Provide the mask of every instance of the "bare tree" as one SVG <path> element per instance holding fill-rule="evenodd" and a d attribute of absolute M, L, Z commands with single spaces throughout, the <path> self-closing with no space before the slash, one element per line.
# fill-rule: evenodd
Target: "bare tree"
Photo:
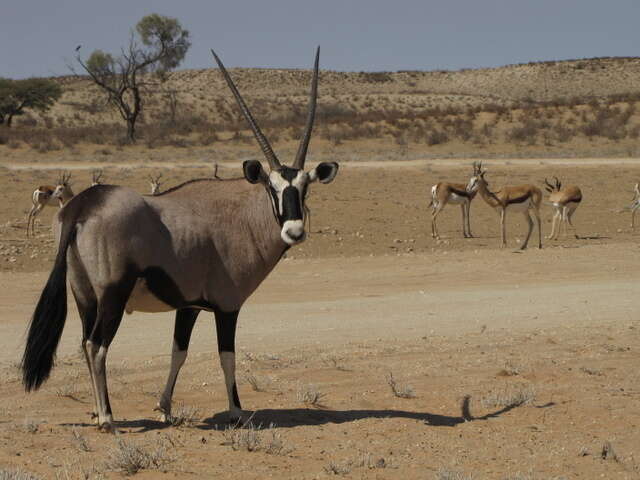
<path fill-rule="evenodd" d="M 108 103 L 117 110 L 127 125 L 127 138 L 134 143 L 136 139 L 136 124 L 143 109 L 143 98 L 148 88 L 163 80 L 166 72 L 177 67 L 184 58 L 190 45 L 188 31 L 183 29 L 177 19 L 154 14 L 142 18 L 130 36 L 128 46 L 122 49 L 120 55 L 116 57 L 101 50 L 95 50 L 85 62 L 78 53 L 76 58 L 78 62 L 91 78 L 106 94 Z M 158 74 L 154 76 L 144 75 L 151 73 Z"/>

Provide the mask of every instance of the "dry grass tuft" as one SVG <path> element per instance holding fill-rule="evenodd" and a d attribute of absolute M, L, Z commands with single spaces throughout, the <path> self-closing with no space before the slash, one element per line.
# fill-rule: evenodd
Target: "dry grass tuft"
<path fill-rule="evenodd" d="M 41 480 L 41 478 L 33 474 L 24 471 L 20 469 L 8 469 L 0 468 L 0 480 Z"/>
<path fill-rule="evenodd" d="M 31 433 L 34 434 L 38 431 L 39 425 L 40 424 L 36 421 L 31 419 L 25 419 L 22 426 L 23 430 L 27 433 Z"/>
<path fill-rule="evenodd" d="M 142 446 L 118 437 L 116 441 L 115 447 L 108 451 L 107 458 L 104 465 L 107 470 L 123 472 L 128 475 L 134 474 L 141 470 L 157 470 L 176 460 L 168 451 L 164 443 L 159 444 L 151 451 Z"/>
<path fill-rule="evenodd" d="M 447 468 L 440 468 L 436 473 L 435 480 L 473 480 L 473 475 L 468 475 L 459 471 L 446 469 Z"/>
<path fill-rule="evenodd" d="M 228 427 L 223 433 L 224 437 L 223 445 L 227 445 L 231 446 L 233 450 L 237 451 L 241 450 L 251 452 L 261 451 L 267 454 L 276 455 L 284 455 L 292 451 L 286 445 L 282 435 L 276 429 L 275 423 L 270 424 L 268 428 L 263 430 L 260 425 L 256 427 L 252 423 L 248 423 L 239 429 L 235 426 Z"/>
<path fill-rule="evenodd" d="M 323 469 L 326 473 L 334 475 L 348 475 L 352 470 L 357 468 L 376 469 L 393 468 L 390 462 L 383 457 L 376 457 L 367 452 L 362 452 L 357 458 L 344 460 L 339 462 L 333 460 L 323 467 Z"/>
<path fill-rule="evenodd" d="M 601 458 L 605 460 L 612 460 L 616 462 L 620 462 L 620 458 L 619 457 L 615 451 L 610 441 L 606 441 L 603 445 L 602 447 L 601 454 Z"/>
<path fill-rule="evenodd" d="M 334 355 L 327 355 L 322 358 L 322 362 L 329 368 L 332 368 L 341 371 L 350 371 L 350 369 L 346 367 L 341 359 Z"/>
<path fill-rule="evenodd" d="M 311 406 L 320 407 L 322 406 L 322 400 L 326 397 L 325 393 L 321 392 L 317 386 L 312 384 L 307 384 L 303 385 L 299 385 L 297 392 L 297 399 L 301 402 Z"/>
<path fill-rule="evenodd" d="M 391 372 L 387 376 L 387 382 L 392 392 L 396 397 L 401 398 L 405 398 L 407 399 L 416 397 L 415 391 L 411 385 L 399 383 L 395 378 Z"/>
<path fill-rule="evenodd" d="M 172 426 L 177 427 L 190 427 L 194 426 L 198 422 L 200 414 L 199 410 L 194 407 L 187 406 L 182 403 L 173 408 L 169 419 Z"/>
<path fill-rule="evenodd" d="M 72 442 L 80 451 L 89 452 L 91 451 L 91 449 L 86 438 L 79 432 L 77 428 L 74 427 L 72 430 Z"/>
<path fill-rule="evenodd" d="M 268 391 L 271 387 L 273 382 L 269 377 L 261 376 L 257 376 L 251 373 L 247 373 L 244 378 L 254 391 L 259 392 L 263 392 Z"/>
<path fill-rule="evenodd" d="M 536 396 L 535 391 L 531 386 L 521 386 L 511 390 L 506 390 L 502 392 L 490 394 L 481 398 L 481 404 L 486 408 L 493 408 L 497 407 L 508 408 L 531 404 L 535 399 Z"/>

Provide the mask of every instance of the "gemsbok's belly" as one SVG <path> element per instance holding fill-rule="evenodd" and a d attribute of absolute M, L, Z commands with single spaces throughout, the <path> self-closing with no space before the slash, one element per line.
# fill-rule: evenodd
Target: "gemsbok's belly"
<path fill-rule="evenodd" d="M 150 291 L 144 278 L 142 278 L 137 280 L 136 284 L 125 307 L 125 311 L 129 314 L 135 311 L 152 313 L 159 312 L 163 312 L 175 310 L 175 308 L 163 302 L 159 299 Z"/>

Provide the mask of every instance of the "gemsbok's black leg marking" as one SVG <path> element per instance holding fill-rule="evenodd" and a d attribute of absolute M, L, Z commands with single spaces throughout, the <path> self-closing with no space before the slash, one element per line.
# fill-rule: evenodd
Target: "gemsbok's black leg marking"
<path fill-rule="evenodd" d="M 219 309 L 215 309 L 215 314 L 217 338 L 220 361 L 224 374 L 228 397 L 230 419 L 235 420 L 241 418 L 242 413 L 241 406 L 237 390 L 235 375 L 235 337 L 237 322 L 239 311 L 229 312 L 224 312 Z"/>
<path fill-rule="evenodd" d="M 188 349 L 191 335 L 197 318 L 200 311 L 199 309 L 185 308 L 176 311 L 174 331 L 174 338 L 172 352 L 170 371 L 165 388 L 157 405 L 156 409 L 162 413 L 161 418 L 162 421 L 168 421 L 171 414 L 172 398 L 178 375 L 187 357 Z"/>

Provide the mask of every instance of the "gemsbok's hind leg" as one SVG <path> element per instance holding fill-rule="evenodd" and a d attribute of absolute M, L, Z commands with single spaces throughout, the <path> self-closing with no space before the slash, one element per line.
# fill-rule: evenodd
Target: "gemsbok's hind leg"
<path fill-rule="evenodd" d="M 109 400 L 107 383 L 106 360 L 108 349 L 118 329 L 123 316 L 126 303 L 135 282 L 135 278 L 130 280 L 124 280 L 113 286 L 107 287 L 99 299 L 98 302 L 96 323 L 86 343 L 90 366 L 96 387 L 96 401 L 98 417 L 98 424 L 101 431 L 110 432 L 114 431 L 112 412 Z"/>
<path fill-rule="evenodd" d="M 176 311 L 173 346 L 172 351 L 170 371 L 165 388 L 160 398 L 155 410 L 161 412 L 161 421 L 166 422 L 170 421 L 171 417 L 172 398 L 177 378 L 181 368 L 186 360 L 191 334 L 200 310 L 196 309 L 187 308 Z"/>
<path fill-rule="evenodd" d="M 72 291 L 76 300 L 77 307 L 82 324 L 82 340 L 81 347 L 88 367 L 93 394 L 94 401 L 94 405 L 91 416 L 95 423 L 98 423 L 98 408 L 97 403 L 98 393 L 96 388 L 96 384 L 91 365 L 89 353 L 87 346 L 87 340 L 94 328 L 97 315 L 97 303 L 95 299 L 87 298 L 77 292 L 72 287 Z"/>
<path fill-rule="evenodd" d="M 235 375 L 235 337 L 237 322 L 239 311 L 229 312 L 224 312 L 217 308 L 215 314 L 217 338 L 220 361 L 223 370 L 227 392 L 229 405 L 229 417 L 230 421 L 236 421 L 242 418 L 242 411 L 237 389 Z"/>

